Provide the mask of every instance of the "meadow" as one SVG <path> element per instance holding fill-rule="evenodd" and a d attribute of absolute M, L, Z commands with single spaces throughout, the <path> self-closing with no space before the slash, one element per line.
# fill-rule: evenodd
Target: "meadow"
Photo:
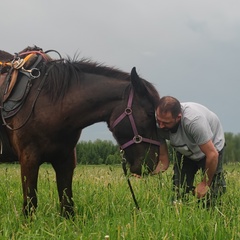
<path fill-rule="evenodd" d="M 59 216 L 59 206 L 54 172 L 51 165 L 45 164 L 41 166 L 39 175 L 38 188 L 38 200 L 39 205 L 36 214 L 31 218 L 24 218 L 21 212 L 22 202 L 22 192 L 20 180 L 20 166 L 16 164 L 0 164 L 0 239 L 64 239 L 103 240 L 107 234 L 110 240 L 118 240 L 122 239 L 133 240 L 148 239 L 181 240 L 205 240 L 240 239 L 240 212 L 239 208 L 240 200 L 240 164 L 229 164 L 225 166 L 227 185 L 227 192 L 222 198 L 222 204 L 209 209 L 199 206 L 195 197 L 191 195 L 188 203 L 178 203 L 174 205 L 172 201 L 171 181 L 172 173 L 171 167 L 167 172 L 161 175 L 148 177 L 141 179 L 130 177 L 132 186 L 141 209 L 136 209 L 124 175 L 120 165 L 112 165 L 88 166 L 78 165 L 75 171 L 73 185 L 73 189 L 76 215 L 74 219 L 65 219 Z"/>

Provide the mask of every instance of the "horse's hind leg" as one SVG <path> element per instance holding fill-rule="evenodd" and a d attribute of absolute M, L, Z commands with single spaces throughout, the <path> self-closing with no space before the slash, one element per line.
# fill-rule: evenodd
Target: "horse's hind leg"
<path fill-rule="evenodd" d="M 56 178 L 59 197 L 60 202 L 61 214 L 63 216 L 68 218 L 70 216 L 74 216 L 74 208 L 73 210 L 74 204 L 72 198 L 72 181 L 74 169 L 76 165 L 76 161 L 75 148 L 71 155 L 66 161 L 66 159 L 62 160 L 62 161 L 58 159 L 53 162 L 52 163 L 54 169 L 56 173 Z"/>
<path fill-rule="evenodd" d="M 21 176 L 23 192 L 23 201 L 24 199 L 23 206 L 23 212 L 25 216 L 31 215 L 36 210 L 37 206 L 37 194 L 36 196 L 37 190 L 37 184 L 39 168 L 39 164 L 36 162 L 34 162 L 29 159 L 21 159 L 20 164 L 21 162 Z"/>

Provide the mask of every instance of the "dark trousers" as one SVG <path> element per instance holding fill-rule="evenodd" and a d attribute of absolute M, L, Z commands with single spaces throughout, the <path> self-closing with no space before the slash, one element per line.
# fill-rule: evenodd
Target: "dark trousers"
<path fill-rule="evenodd" d="M 182 155 L 178 152 L 176 152 L 176 160 L 174 164 L 173 186 L 176 195 L 175 198 L 182 199 L 186 198 L 187 193 L 194 193 L 195 188 L 193 185 L 195 176 L 198 170 L 201 169 L 204 176 L 205 168 L 206 158 L 204 158 L 199 161 L 194 161 Z M 217 170 L 213 178 L 207 198 L 210 203 L 216 200 L 218 196 L 222 195 L 226 190 L 226 183 L 224 178 L 223 167 L 223 154 L 224 148 L 219 153 Z"/>

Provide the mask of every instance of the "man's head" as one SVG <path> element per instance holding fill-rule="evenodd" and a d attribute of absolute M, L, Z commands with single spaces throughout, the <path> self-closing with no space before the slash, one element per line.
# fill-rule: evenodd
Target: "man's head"
<path fill-rule="evenodd" d="M 156 112 L 156 120 L 160 128 L 174 132 L 176 131 L 180 122 L 182 114 L 181 113 L 181 107 L 180 102 L 175 98 L 170 96 L 166 96 L 161 98 Z"/>

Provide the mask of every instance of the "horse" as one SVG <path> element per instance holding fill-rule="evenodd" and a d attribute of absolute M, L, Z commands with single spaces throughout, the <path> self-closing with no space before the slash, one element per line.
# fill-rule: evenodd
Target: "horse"
<path fill-rule="evenodd" d="M 5 106 L 1 106 L 2 126 L 6 133 L 13 152 L 20 164 L 23 195 L 23 214 L 28 216 L 36 210 L 38 203 L 36 195 L 39 169 L 42 163 L 46 162 L 50 163 L 55 171 L 60 207 L 61 216 L 74 216 L 74 206 L 72 189 L 73 175 L 76 164 L 76 147 L 83 129 L 97 122 L 105 122 L 119 145 L 124 159 L 126 159 L 130 172 L 141 176 L 143 172 L 152 173 L 158 164 L 159 148 L 155 115 L 155 110 L 159 100 L 159 94 L 152 84 L 138 75 L 134 66 L 130 74 L 115 68 L 87 59 L 68 58 L 53 59 L 45 57 L 47 52 L 32 49 L 19 53 L 7 66 L 9 71 L 20 64 L 16 61 L 24 60 L 31 54 L 40 59 L 32 68 L 26 69 L 25 64 L 17 69 L 19 75 L 27 75 L 29 79 L 28 91 L 22 105 L 18 109 L 17 113 L 6 117 L 3 113 Z M 3 96 L 7 92 L 6 81 L 1 88 L 1 105 L 3 105 Z"/>

